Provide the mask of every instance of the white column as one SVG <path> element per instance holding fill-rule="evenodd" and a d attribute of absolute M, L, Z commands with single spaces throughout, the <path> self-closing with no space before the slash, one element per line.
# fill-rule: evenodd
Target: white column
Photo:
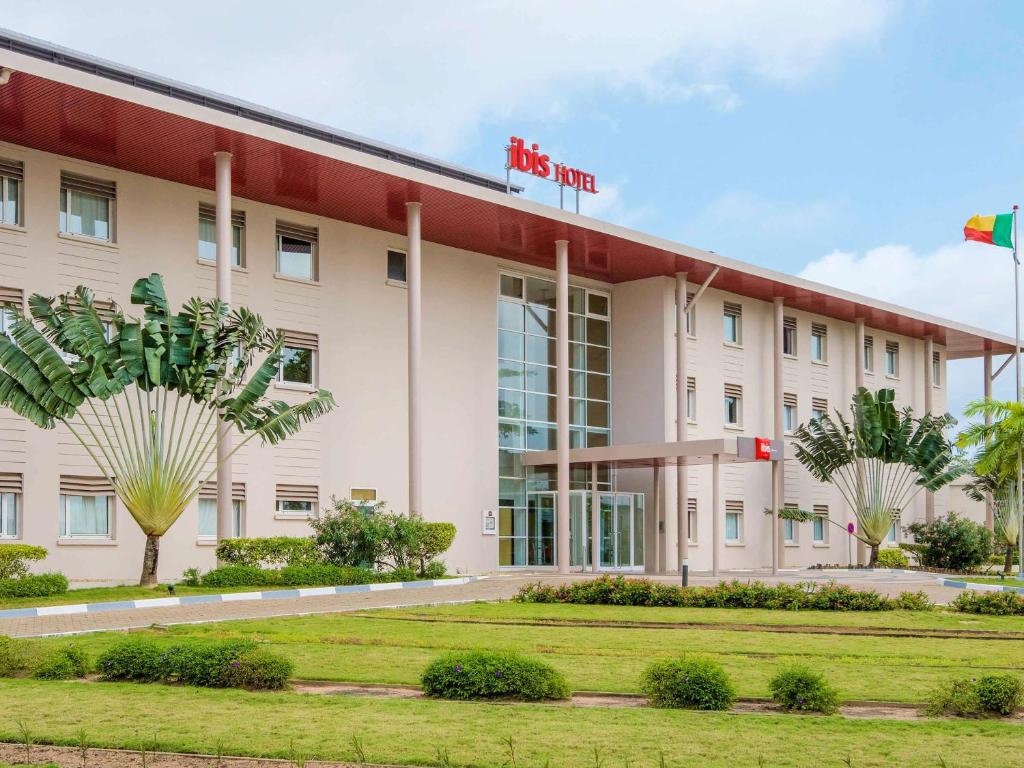
<path fill-rule="evenodd" d="M 865 370 L 864 366 L 865 354 L 865 320 L 859 317 L 855 319 L 855 346 L 854 355 L 855 391 L 865 386 Z M 867 564 L 867 549 L 862 540 L 858 539 L 856 546 L 858 564 Z"/>
<path fill-rule="evenodd" d="M 232 231 L 232 155 L 228 151 L 214 152 L 216 205 L 215 211 L 216 273 L 216 293 L 218 300 L 231 305 L 232 251 L 233 242 Z M 229 426 L 218 419 L 217 452 L 217 501 L 216 532 L 218 541 L 233 537 L 233 515 L 232 492 L 233 479 L 230 455 L 232 450 L 232 434 Z"/>
<path fill-rule="evenodd" d="M 661 466 L 655 465 L 652 472 L 653 480 L 654 532 L 654 561 L 652 569 L 645 557 L 645 569 L 654 573 L 661 573 L 664 569 L 661 557 L 662 523 L 662 489 Z"/>
<path fill-rule="evenodd" d="M 681 271 L 675 275 L 676 337 L 676 441 L 681 442 L 687 440 L 687 343 L 686 339 L 687 273 Z M 682 574 L 684 561 L 688 561 L 688 469 L 684 463 L 679 462 L 676 469 L 677 481 L 676 515 L 677 519 L 677 559 L 676 566 Z"/>
<path fill-rule="evenodd" d="M 989 348 L 984 351 L 984 370 L 983 395 L 985 399 L 991 399 L 992 395 L 992 352 Z M 993 499 L 991 493 L 986 492 L 985 497 L 985 525 L 990 531 L 994 529 L 994 516 Z M 991 426 L 992 421 L 992 417 L 990 413 L 986 413 L 985 418 L 985 422 L 986 426 Z"/>
<path fill-rule="evenodd" d="M 421 260 L 421 202 L 407 202 L 406 206 L 407 212 L 407 273 L 408 371 L 408 456 L 409 516 L 422 515 L 422 407 L 421 379 L 422 331 L 421 317 L 422 303 Z"/>
<path fill-rule="evenodd" d="M 721 533 L 720 528 L 722 515 L 720 493 L 720 461 L 719 454 L 715 453 L 712 460 L 712 509 L 713 513 L 712 528 L 712 576 L 718 576 L 720 571 L 720 565 Z"/>
<path fill-rule="evenodd" d="M 924 412 L 931 415 L 933 408 L 933 373 L 932 361 L 934 349 L 933 338 L 930 334 L 924 337 Z M 926 522 L 933 522 L 935 515 L 935 500 L 933 491 L 925 490 L 925 512 Z"/>
<path fill-rule="evenodd" d="M 569 537 L 570 515 L 570 465 L 569 461 L 570 443 L 569 417 L 570 409 L 569 384 L 569 325 L 568 240 L 556 240 L 556 333 L 557 355 L 556 384 L 557 403 L 557 518 L 556 529 L 557 551 L 557 565 L 560 573 L 568 573 L 570 569 L 570 541 Z"/>
<path fill-rule="evenodd" d="M 773 301 L 773 321 L 774 334 L 773 357 L 774 390 L 773 395 L 774 439 L 784 443 L 785 438 L 783 412 L 784 401 L 783 366 L 783 348 L 784 328 L 783 299 L 777 296 Z M 782 461 L 772 461 L 771 468 L 772 490 L 771 488 L 772 508 L 771 524 L 772 528 L 772 555 L 771 559 L 773 575 L 778 573 L 778 569 L 784 566 L 784 540 L 783 531 L 780 527 L 778 513 L 784 502 L 784 466 Z"/>
<path fill-rule="evenodd" d="M 596 573 L 600 566 L 600 540 L 599 535 L 600 523 L 599 519 L 600 513 L 600 505 L 598 489 L 598 465 L 595 461 L 591 466 L 591 507 L 590 511 L 591 561 L 591 570 Z"/>

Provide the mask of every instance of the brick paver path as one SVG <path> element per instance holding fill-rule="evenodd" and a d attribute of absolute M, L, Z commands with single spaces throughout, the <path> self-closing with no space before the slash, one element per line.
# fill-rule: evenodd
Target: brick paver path
<path fill-rule="evenodd" d="M 286 599 L 241 601 L 50 616 L 0 619 L 0 635 L 20 637 L 138 628 L 159 624 L 199 623 L 240 619 L 353 611 L 364 609 L 506 599 L 512 597 L 523 584 L 540 580 L 549 583 L 559 583 L 588 576 L 580 574 L 567 577 L 544 573 L 540 574 L 505 574 L 463 585 L 419 588 Z M 933 575 L 832 571 L 810 571 L 786 572 L 774 577 L 764 573 L 743 571 L 722 574 L 722 579 L 758 579 L 769 583 L 836 580 L 856 588 L 873 589 L 885 594 L 923 590 L 936 602 L 948 602 L 959 590 L 939 586 Z M 696 574 L 691 579 L 691 585 L 710 585 L 719 580 L 706 575 Z M 678 576 L 655 576 L 660 581 L 677 583 Z"/>

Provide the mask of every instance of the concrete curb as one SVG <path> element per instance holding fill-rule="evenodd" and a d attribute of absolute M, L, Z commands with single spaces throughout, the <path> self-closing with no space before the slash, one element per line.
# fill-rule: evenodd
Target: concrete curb
<path fill-rule="evenodd" d="M 975 583 L 962 581 L 941 577 L 936 580 L 941 585 L 947 587 L 964 590 L 972 590 L 986 592 L 1007 592 L 1019 594 L 1024 594 L 1024 587 L 1020 587 L 1006 586 L 997 584 Z"/>
<path fill-rule="evenodd" d="M 432 587 L 455 586 L 467 584 L 487 577 L 468 576 L 455 578 L 404 582 L 391 582 L 356 585 L 299 588 L 252 592 L 246 592 L 154 598 L 136 600 L 33 607 L 0 610 L 0 619 L 23 618 L 76 614 L 110 612 L 127 610 L 241 601 L 289 599 L 308 597 Z"/>

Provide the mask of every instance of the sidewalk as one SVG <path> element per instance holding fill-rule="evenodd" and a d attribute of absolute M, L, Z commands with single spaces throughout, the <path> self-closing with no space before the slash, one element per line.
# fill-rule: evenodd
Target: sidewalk
<path fill-rule="evenodd" d="M 558 575 L 549 573 L 502 574 L 462 585 L 301 597 L 273 600 L 240 600 L 132 609 L 100 613 L 81 613 L 0 619 L 0 635 L 19 637 L 69 634 L 148 627 L 155 624 L 180 624 L 354 611 L 366 609 L 508 599 L 514 596 L 523 584 L 539 581 L 556 584 L 583 578 L 592 578 L 591 574 Z M 706 574 L 695 574 L 689 582 L 694 586 L 707 586 L 722 580 L 759 580 L 770 583 L 834 580 L 861 589 L 874 589 L 881 593 L 894 595 L 902 591 L 925 591 L 932 600 L 944 603 L 954 598 L 960 590 L 939 586 L 934 575 L 914 572 L 858 571 L 800 571 L 784 572 L 774 577 L 767 573 L 750 571 L 724 573 L 717 579 Z M 667 583 L 678 583 L 678 575 L 648 577 Z"/>

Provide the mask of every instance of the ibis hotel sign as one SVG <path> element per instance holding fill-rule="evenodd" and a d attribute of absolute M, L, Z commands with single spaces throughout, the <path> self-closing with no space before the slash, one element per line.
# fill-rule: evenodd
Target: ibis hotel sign
<path fill-rule="evenodd" d="M 595 174 L 558 162 L 554 162 L 548 154 L 542 152 L 537 142 L 527 145 L 524 139 L 512 135 L 507 150 L 506 168 L 507 174 L 513 170 L 533 175 L 553 182 L 560 186 L 560 202 L 564 202 L 564 189 L 568 188 L 576 192 L 576 209 L 579 210 L 579 192 L 597 194 Z"/>

